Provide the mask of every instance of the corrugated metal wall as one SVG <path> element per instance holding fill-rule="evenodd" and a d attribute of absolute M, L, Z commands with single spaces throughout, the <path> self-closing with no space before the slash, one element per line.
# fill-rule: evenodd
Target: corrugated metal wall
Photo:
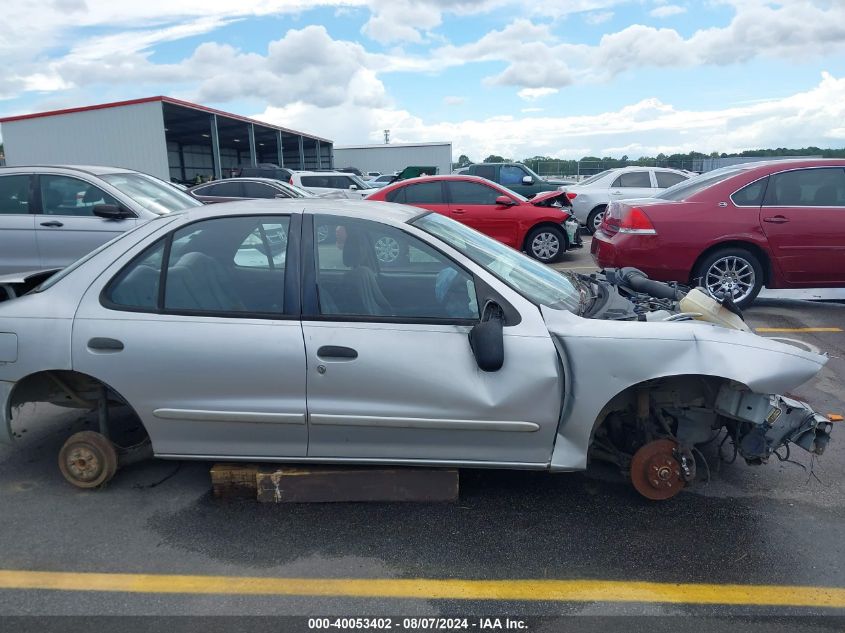
<path fill-rule="evenodd" d="M 170 177 L 161 102 L 149 102 L 137 104 L 14 121 L 1 124 L 7 165 L 57 164 L 104 165 L 134 169 L 169 181 Z"/>
<path fill-rule="evenodd" d="M 385 174 L 401 171 L 405 166 L 416 165 L 422 166 L 433 165 L 438 166 L 439 174 L 451 174 L 452 153 L 451 142 L 441 144 L 409 145 L 402 144 L 370 146 L 366 147 L 334 147 L 334 165 L 339 168 L 344 167 L 356 167 L 365 173 L 369 171 L 376 171 Z"/>

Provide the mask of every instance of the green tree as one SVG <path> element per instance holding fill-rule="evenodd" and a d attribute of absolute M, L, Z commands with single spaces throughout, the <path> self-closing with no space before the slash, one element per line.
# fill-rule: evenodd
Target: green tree
<path fill-rule="evenodd" d="M 494 163 L 509 162 L 501 156 L 492 154 L 484 159 L 483 163 Z"/>
<path fill-rule="evenodd" d="M 458 167 L 466 167 L 472 164 L 471 160 L 467 155 L 463 154 L 459 156 L 457 164 Z"/>

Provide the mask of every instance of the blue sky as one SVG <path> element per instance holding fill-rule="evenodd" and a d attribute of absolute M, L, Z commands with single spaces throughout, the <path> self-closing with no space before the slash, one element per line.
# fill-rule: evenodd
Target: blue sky
<path fill-rule="evenodd" d="M 480 160 L 490 152 L 518 158 L 539 154 L 570 158 L 585 155 L 639 156 L 678 151 L 726 151 L 775 146 L 843 147 L 845 136 L 845 3 L 837 0 L 578 0 L 530 3 L 502 0 L 168 0 L 128 3 L 105 0 L 13 0 L 0 46 L 0 116 L 163 94 L 278 123 L 334 139 L 337 144 L 377 142 L 388 127 L 394 141 L 452 141 L 455 152 Z"/>

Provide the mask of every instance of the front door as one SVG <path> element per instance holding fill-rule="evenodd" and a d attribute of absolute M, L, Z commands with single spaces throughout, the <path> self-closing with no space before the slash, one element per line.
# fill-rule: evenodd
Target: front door
<path fill-rule="evenodd" d="M 497 372 L 485 373 L 478 368 L 467 339 L 471 326 L 479 320 L 479 303 L 485 301 L 491 291 L 460 265 L 415 235 L 378 222 L 316 215 L 313 228 L 315 251 L 306 261 L 306 275 L 303 325 L 308 369 L 309 457 L 332 459 L 364 459 L 393 462 L 408 460 L 478 463 L 519 463 L 543 466 L 549 459 L 560 411 L 561 381 L 555 348 L 538 311 L 532 306 L 521 313 L 521 320 L 505 327 L 505 366 Z M 386 264 L 378 260 L 375 243 L 385 235 L 407 245 L 408 257 Z M 318 242 L 324 227 L 331 227 L 334 239 Z M 306 216 L 304 231 L 309 231 L 310 216 Z"/>
<path fill-rule="evenodd" d="M 27 174 L 10 174 L 0 176 L 0 274 L 39 270 L 41 266 L 36 242 L 35 217 L 31 212 L 31 176 Z"/>
<path fill-rule="evenodd" d="M 93 207 L 98 204 L 120 205 L 118 201 L 94 185 L 78 178 L 62 175 L 41 174 L 37 176 L 39 183 L 37 188 L 38 212 L 35 219 L 35 224 L 41 268 L 64 267 L 122 233 L 136 227 L 137 219 L 105 219 L 93 215 Z"/>
<path fill-rule="evenodd" d="M 497 205 L 495 200 L 505 194 L 496 188 L 478 182 L 455 180 L 445 182 L 449 193 L 450 215 L 455 220 L 465 224 L 511 247 L 521 250 L 523 245 L 518 242 L 520 226 L 520 206 Z"/>
<path fill-rule="evenodd" d="M 291 223 L 297 238 L 299 217 L 274 215 L 214 218 L 187 224 L 150 244 L 140 246 L 116 262 L 85 294 L 75 319 L 72 346 L 73 368 L 102 380 L 124 397 L 141 417 L 158 455 L 257 458 L 305 456 L 307 448 L 304 347 L 298 313 L 298 255 L 292 256 L 293 270 L 288 266 L 288 254 L 297 248 L 288 240 Z"/>
<path fill-rule="evenodd" d="M 832 167 L 795 170 L 774 174 L 769 178 L 769 182 L 760 212 L 760 222 L 774 256 L 785 278 L 789 283 L 807 287 L 822 286 L 836 286 L 845 284 L 845 169 Z"/>

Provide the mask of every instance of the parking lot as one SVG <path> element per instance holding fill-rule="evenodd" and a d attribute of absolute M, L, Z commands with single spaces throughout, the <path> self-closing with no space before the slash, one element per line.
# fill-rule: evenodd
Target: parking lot
<path fill-rule="evenodd" d="M 292 614 L 299 615 L 640 614 L 817 614 L 845 608 L 845 542 L 840 535 L 845 516 L 845 447 L 841 423 L 825 455 L 812 462 L 804 451 L 794 451 L 791 460 L 755 467 L 719 460 L 716 442 L 706 448 L 711 480 L 663 504 L 645 501 L 615 472 L 598 468 L 582 474 L 482 470 L 462 471 L 460 501 L 453 504 L 261 504 L 251 501 L 215 499 L 210 492 L 209 463 L 150 461 L 126 468 L 103 490 L 81 491 L 66 484 L 55 465 L 58 449 L 71 431 L 96 426 L 96 420 L 43 405 L 28 407 L 28 432 L 16 448 L 0 448 L 0 535 L 3 558 L 0 575 L 0 614 Z M 771 293 L 747 311 L 748 322 L 762 335 L 790 338 L 832 356 L 825 370 L 795 393 L 823 413 L 845 412 L 845 392 L 842 388 L 845 306 L 839 302 L 772 298 Z M 589 272 L 592 263 L 586 248 L 569 253 L 559 267 Z"/>

